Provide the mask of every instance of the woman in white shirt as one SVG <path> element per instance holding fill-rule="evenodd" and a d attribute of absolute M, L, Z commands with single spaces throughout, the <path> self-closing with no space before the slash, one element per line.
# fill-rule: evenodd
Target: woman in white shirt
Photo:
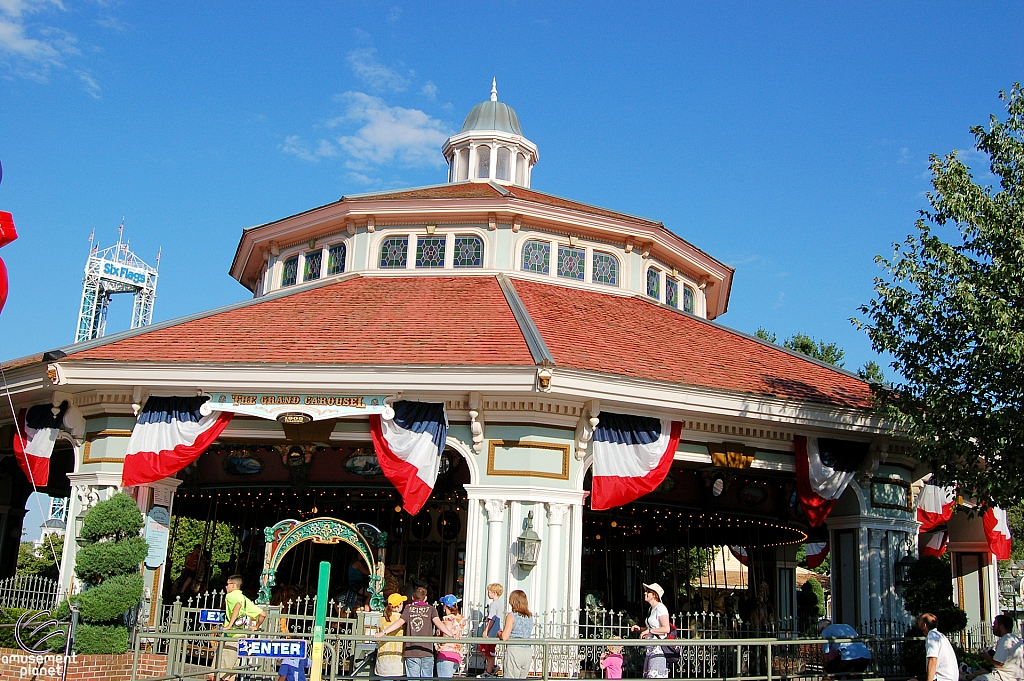
<path fill-rule="evenodd" d="M 642 584 L 644 591 L 644 599 L 650 607 L 650 611 L 644 627 L 634 626 L 633 631 L 639 630 L 641 638 L 654 638 L 663 639 L 671 632 L 668 609 L 661 601 L 665 591 L 658 583 Z M 663 647 L 658 645 L 647 647 L 644 668 L 644 678 L 668 678 L 668 668 Z"/>

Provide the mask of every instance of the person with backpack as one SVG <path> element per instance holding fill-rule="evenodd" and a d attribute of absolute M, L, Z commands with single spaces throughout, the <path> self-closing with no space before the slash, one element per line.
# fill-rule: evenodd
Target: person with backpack
<path fill-rule="evenodd" d="M 668 609 L 661 600 L 664 594 L 664 590 L 657 582 L 649 584 L 642 584 L 644 591 L 644 600 L 651 607 L 644 628 L 634 624 L 633 631 L 640 631 L 640 639 L 661 639 L 668 638 L 672 630 Z M 669 674 L 665 645 L 647 646 L 644 667 L 644 678 L 668 678 Z"/>

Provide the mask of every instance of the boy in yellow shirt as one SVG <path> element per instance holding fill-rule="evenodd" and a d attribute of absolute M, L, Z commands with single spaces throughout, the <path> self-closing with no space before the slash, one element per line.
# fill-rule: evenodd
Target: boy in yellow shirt
<path fill-rule="evenodd" d="M 241 592 L 243 580 L 242 575 L 232 575 L 227 580 L 226 588 L 224 630 L 243 628 L 251 622 L 250 628 L 255 631 L 260 628 L 266 617 L 266 613 Z M 229 641 L 223 644 L 219 658 L 215 664 L 215 668 L 232 668 L 236 666 L 238 658 L 238 643 Z M 225 681 L 235 681 L 236 675 L 232 674 L 226 674 L 220 677 Z M 230 638 L 238 638 L 243 634 L 230 634 Z"/>

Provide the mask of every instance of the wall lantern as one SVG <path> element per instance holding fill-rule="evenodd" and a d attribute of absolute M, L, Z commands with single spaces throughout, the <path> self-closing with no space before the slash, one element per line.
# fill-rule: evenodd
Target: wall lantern
<path fill-rule="evenodd" d="M 80 546 L 84 546 L 93 542 L 84 539 L 81 537 L 85 519 L 89 509 L 83 509 L 76 517 L 74 522 L 76 543 Z"/>
<path fill-rule="evenodd" d="M 527 516 L 525 529 L 517 539 L 516 548 L 517 563 L 521 569 L 529 571 L 537 565 L 541 542 L 539 535 L 533 529 L 533 511 L 530 511 Z"/>
<path fill-rule="evenodd" d="M 895 585 L 900 586 L 906 586 L 909 582 L 909 575 L 910 571 L 917 561 L 916 557 L 912 553 L 908 553 L 896 563 L 894 567 L 894 577 Z"/>

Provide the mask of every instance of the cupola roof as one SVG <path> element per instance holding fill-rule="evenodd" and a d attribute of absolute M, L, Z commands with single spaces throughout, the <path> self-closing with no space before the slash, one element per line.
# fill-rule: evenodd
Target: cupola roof
<path fill-rule="evenodd" d="M 475 105 L 466 118 L 460 132 L 479 130 L 495 130 L 522 136 L 523 134 L 518 118 L 514 110 L 507 103 L 497 101 L 496 81 L 492 81 L 491 99 Z"/>

